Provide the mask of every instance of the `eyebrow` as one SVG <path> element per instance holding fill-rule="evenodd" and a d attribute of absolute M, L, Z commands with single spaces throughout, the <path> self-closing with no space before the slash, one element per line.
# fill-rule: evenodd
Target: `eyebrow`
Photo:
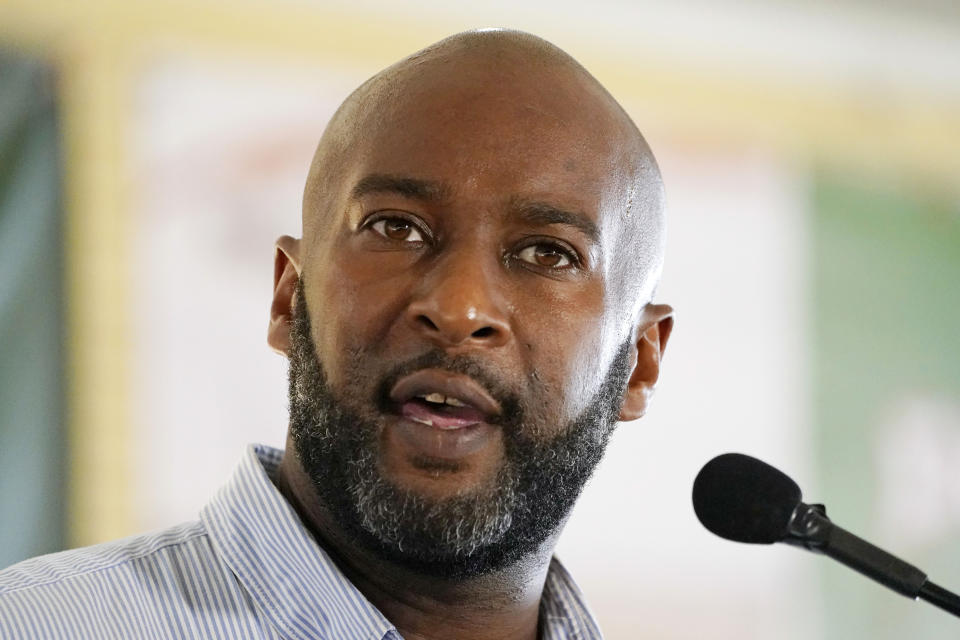
<path fill-rule="evenodd" d="M 402 177 L 386 174 L 371 174 L 358 181 L 351 191 L 352 199 L 359 199 L 366 195 L 380 193 L 390 193 L 413 199 L 425 201 L 438 201 L 443 199 L 446 194 L 446 190 L 444 186 L 437 182 L 406 177 Z"/>
<path fill-rule="evenodd" d="M 590 241 L 596 243 L 599 239 L 599 230 L 597 224 L 583 213 L 565 210 L 545 202 L 515 199 L 512 204 L 515 215 L 522 221 L 534 225 L 541 225 L 558 224 L 574 227 L 586 235 Z"/>
<path fill-rule="evenodd" d="M 440 182 L 385 174 L 370 174 L 358 181 L 351 191 L 352 199 L 359 199 L 367 195 L 381 193 L 389 193 L 426 202 L 436 202 L 444 200 L 448 194 L 448 188 Z M 597 224 L 582 212 L 569 211 L 546 202 L 515 197 L 510 200 L 510 209 L 513 215 L 521 221 L 533 225 L 543 225 L 558 224 L 572 227 L 584 233 L 590 241 L 595 243 L 599 241 L 599 230 Z"/>

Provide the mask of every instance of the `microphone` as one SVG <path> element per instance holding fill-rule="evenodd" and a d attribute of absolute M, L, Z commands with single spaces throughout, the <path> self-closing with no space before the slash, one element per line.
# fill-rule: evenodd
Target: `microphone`
<path fill-rule="evenodd" d="M 801 489 L 790 477 L 767 463 L 743 454 L 729 453 L 715 457 L 701 469 L 693 484 L 693 506 L 698 519 L 711 532 L 725 539 L 747 543 L 769 544 L 783 542 L 828 556 L 911 599 L 923 599 L 948 612 L 960 617 L 960 597 L 929 581 L 921 570 L 835 525 L 827 516 L 824 505 L 803 503 Z"/>

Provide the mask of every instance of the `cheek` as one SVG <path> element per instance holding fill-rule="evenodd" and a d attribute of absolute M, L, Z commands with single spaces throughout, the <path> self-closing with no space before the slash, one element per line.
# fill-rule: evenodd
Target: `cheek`
<path fill-rule="evenodd" d="M 398 273 L 379 266 L 373 268 L 369 262 L 345 259 L 329 261 L 323 268 L 310 272 L 307 283 L 314 339 L 331 385 L 335 388 L 342 388 L 354 378 L 368 378 L 365 371 L 353 371 L 363 359 L 359 356 L 366 352 L 377 351 L 387 343 L 387 335 L 404 308 L 405 287 L 397 276 L 390 277 L 384 274 Z"/>
<path fill-rule="evenodd" d="M 516 325 L 523 328 L 524 353 L 529 360 L 528 365 L 542 386 L 544 408 L 554 423 L 563 424 L 581 413 L 591 401 L 604 378 L 606 370 L 602 369 L 607 331 L 604 322 L 602 293 L 588 290 L 574 296 L 541 297 L 525 310 L 518 307 L 516 314 Z"/>
<path fill-rule="evenodd" d="M 607 372 L 603 349 L 604 337 L 594 324 L 583 332 L 567 354 L 570 371 L 565 392 L 567 417 L 575 417 L 581 415 L 592 402 L 605 379 Z"/>

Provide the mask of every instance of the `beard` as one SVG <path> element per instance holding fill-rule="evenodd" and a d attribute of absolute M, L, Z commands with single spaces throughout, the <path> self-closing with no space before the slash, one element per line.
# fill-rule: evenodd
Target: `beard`
<path fill-rule="evenodd" d="M 330 387 L 314 346 L 306 300 L 298 283 L 290 339 L 289 370 L 290 436 L 301 465 L 309 476 L 320 500 L 343 532 L 357 544 L 384 559 L 428 575 L 453 578 L 473 577 L 502 569 L 537 551 L 561 526 L 601 458 L 616 424 L 629 372 L 630 340 L 621 345 L 600 388 L 582 413 L 559 431 L 534 424 L 531 409 L 499 383 L 498 378 L 479 359 L 433 351 L 394 367 L 377 384 L 372 398 L 359 398 L 359 392 L 340 398 Z M 504 462 L 488 482 L 445 498 L 431 498 L 396 484 L 383 474 L 380 449 L 383 415 L 390 412 L 389 391 L 400 377 L 424 368 L 435 368 L 468 375 L 484 386 L 500 403 L 503 411 L 495 421 L 503 433 Z M 347 366 L 351 389 L 362 390 L 364 377 L 357 373 L 362 352 L 354 350 Z M 544 407 L 550 400 L 545 392 L 537 404 Z M 424 462 L 443 472 L 443 462 Z"/>

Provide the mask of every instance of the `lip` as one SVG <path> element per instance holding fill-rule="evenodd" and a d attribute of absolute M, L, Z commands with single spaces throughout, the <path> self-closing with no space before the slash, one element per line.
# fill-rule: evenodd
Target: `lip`
<path fill-rule="evenodd" d="M 501 415 L 501 405 L 477 382 L 468 376 L 437 369 L 424 369 L 405 376 L 396 382 L 389 394 L 391 401 L 399 405 L 410 400 L 418 395 L 436 392 L 456 398 L 491 417 Z"/>
<path fill-rule="evenodd" d="M 475 454 L 486 448 L 500 432 L 499 428 L 484 422 L 469 426 L 450 430 L 443 430 L 403 418 L 398 417 L 390 432 L 392 437 L 401 442 L 406 450 L 420 456 L 450 460 L 462 459 Z"/>

